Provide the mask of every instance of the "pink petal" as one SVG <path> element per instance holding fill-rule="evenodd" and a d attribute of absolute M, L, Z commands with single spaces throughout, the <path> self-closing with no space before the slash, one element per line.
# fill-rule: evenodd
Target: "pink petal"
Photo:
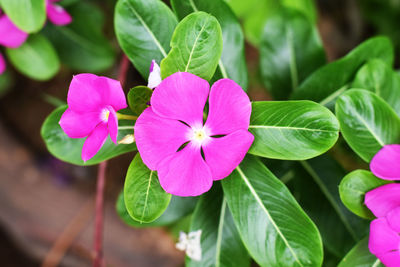
<path fill-rule="evenodd" d="M 376 255 L 383 264 L 387 267 L 398 267 L 400 263 L 400 254 L 399 250 L 395 250 L 389 252 L 383 253 Z"/>
<path fill-rule="evenodd" d="M 211 172 L 201 155 L 200 147 L 193 146 L 189 143 L 184 149 L 165 158 L 157 167 L 159 180 L 161 185 L 165 191 L 171 194 L 179 196 L 197 196 L 208 191 L 211 187 L 213 181 Z"/>
<path fill-rule="evenodd" d="M 204 153 L 206 162 L 210 169 L 212 173 L 213 180 L 218 180 L 222 179 L 226 177 L 238 166 L 245 156 L 252 143 L 254 139 L 254 136 L 246 130 L 240 130 L 221 138 L 212 138 L 203 148 Z"/>
<path fill-rule="evenodd" d="M 0 76 L 6 69 L 6 63 L 4 57 L 3 58 L 2 54 L 0 54 Z"/>
<path fill-rule="evenodd" d="M 386 218 L 379 218 L 372 221 L 370 225 L 369 248 L 370 252 L 375 255 L 388 252 L 394 250 L 398 250 L 400 245 L 400 238 L 397 232 L 391 229 L 386 220 Z"/>
<path fill-rule="evenodd" d="M 98 152 L 105 142 L 107 138 L 108 134 L 108 130 L 107 125 L 106 123 L 100 123 L 87 138 L 84 143 L 82 150 L 82 160 L 85 161 L 89 160 L 91 158 Z"/>
<path fill-rule="evenodd" d="M 98 78 L 94 80 L 94 87 L 98 90 L 101 95 L 102 101 L 104 105 L 110 105 L 117 111 L 121 109 L 127 108 L 127 104 L 125 95 L 120 82 L 116 80 L 105 77 L 96 77 Z"/>
<path fill-rule="evenodd" d="M 151 99 L 151 104 L 155 113 L 162 117 L 173 119 L 180 120 L 192 126 L 196 124 L 202 124 L 203 120 L 203 111 L 205 103 L 206 103 L 209 91 L 209 85 L 207 81 L 195 75 L 184 72 L 179 72 L 171 75 L 162 81 L 154 92 Z"/>
<path fill-rule="evenodd" d="M 229 79 L 221 79 L 212 85 L 209 101 L 209 113 L 205 126 L 210 129 L 212 135 L 217 135 L 228 134 L 240 129 L 247 130 L 250 122 L 251 108 L 251 103 L 247 95 L 238 84 Z"/>
<path fill-rule="evenodd" d="M 152 107 L 148 107 L 138 118 L 135 125 L 135 132 L 134 134 L 138 150 L 144 163 L 152 170 L 156 170 L 158 163 L 166 157 L 176 152 L 188 139 L 185 134 L 191 129 L 179 121 L 163 118 L 153 112 Z"/>
<path fill-rule="evenodd" d="M 374 175 L 380 178 L 388 180 L 400 180 L 400 145 L 396 144 L 386 145 L 371 159 L 370 168 Z"/>
<path fill-rule="evenodd" d="M 117 144 L 118 128 L 118 121 L 116 113 L 114 109 L 110 106 L 109 105 L 108 109 L 110 112 L 108 120 L 108 129 L 110 136 L 111 140 L 116 144 Z"/>
<path fill-rule="evenodd" d="M 1 45 L 12 48 L 16 48 L 23 44 L 26 40 L 28 38 L 28 34 L 17 28 L 9 18 L 5 14 L 0 17 L 0 45 Z"/>
<path fill-rule="evenodd" d="M 162 81 L 160 68 L 158 64 L 157 64 L 155 60 L 152 60 L 150 68 L 150 73 L 148 79 L 148 83 L 147 87 L 151 88 L 152 89 L 156 88 L 161 82 Z"/>
<path fill-rule="evenodd" d="M 394 209 L 387 213 L 386 218 L 389 225 L 393 230 L 399 233 L 400 233 L 400 207 L 398 207 Z M 400 250 L 400 247 L 399 248 Z"/>
<path fill-rule="evenodd" d="M 96 88 L 94 83 L 98 76 L 91 74 L 86 73 L 84 74 L 79 74 L 73 77 L 69 89 L 67 99 L 68 105 L 73 111 L 83 113 L 93 111 L 98 111 L 104 106 L 101 91 L 104 88 Z"/>
<path fill-rule="evenodd" d="M 59 123 L 64 132 L 71 138 L 82 138 L 88 136 L 101 121 L 100 114 L 99 112 L 78 113 L 73 111 L 69 108 L 63 113 Z"/>
<path fill-rule="evenodd" d="M 376 217 L 382 217 L 386 216 L 388 212 L 394 209 L 400 205 L 400 184 L 391 183 L 391 184 L 383 185 L 366 193 L 365 198 L 365 204 L 372 212 Z"/>
<path fill-rule="evenodd" d="M 47 6 L 47 16 L 50 21 L 54 24 L 56 25 L 63 26 L 71 23 L 72 21 L 72 17 L 66 12 L 64 8 L 58 5 L 50 3 L 48 3 Z M 54 1 L 53 1 L 51 2 L 56 2 Z"/>

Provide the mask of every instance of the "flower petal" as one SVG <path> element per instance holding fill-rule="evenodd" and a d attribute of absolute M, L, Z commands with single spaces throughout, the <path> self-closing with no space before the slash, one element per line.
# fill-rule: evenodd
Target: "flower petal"
<path fill-rule="evenodd" d="M 102 101 L 104 105 L 110 105 L 117 111 L 121 109 L 127 108 L 127 104 L 125 95 L 120 82 L 116 80 L 110 78 L 104 77 L 96 77 L 98 78 L 94 80 L 94 88 L 96 88 L 99 92 L 101 96 Z"/>
<path fill-rule="evenodd" d="M 389 252 L 383 253 L 376 255 L 383 264 L 387 267 L 398 267 L 400 262 L 400 254 L 399 250 L 395 250 Z"/>
<path fill-rule="evenodd" d="M 394 209 L 400 205 L 400 184 L 391 183 L 391 184 L 383 185 L 366 193 L 365 198 L 365 204 L 372 212 L 376 217 L 382 217 L 386 216 L 388 212 Z"/>
<path fill-rule="evenodd" d="M 251 108 L 251 103 L 247 95 L 238 84 L 229 79 L 222 79 L 214 83 L 211 89 L 209 101 L 209 113 L 205 126 L 211 131 L 211 135 L 222 135 L 231 133 L 240 129 L 247 130 L 250 122 Z"/>
<path fill-rule="evenodd" d="M 108 129 L 110 136 L 111 140 L 116 144 L 117 144 L 118 128 L 118 121 L 116 113 L 114 109 L 110 106 L 108 107 L 107 107 L 110 112 L 108 120 Z"/>
<path fill-rule="evenodd" d="M 82 138 L 88 136 L 95 128 L 101 121 L 100 114 L 99 112 L 89 112 L 84 114 L 75 112 L 68 108 L 63 114 L 59 122 L 60 125 L 64 132 L 71 138 Z"/>
<path fill-rule="evenodd" d="M 152 60 L 150 68 L 150 73 L 148 79 L 148 83 L 147 87 L 151 88 L 152 89 L 156 88 L 161 82 L 162 81 L 160 68 L 158 64 L 157 64 L 155 60 Z"/>
<path fill-rule="evenodd" d="M 108 128 L 106 123 L 100 123 L 87 138 L 84 143 L 82 150 L 82 160 L 85 161 L 89 160 L 91 158 L 98 152 L 105 142 L 107 138 L 108 134 Z"/>
<path fill-rule="evenodd" d="M 186 123 L 192 126 L 203 122 L 203 112 L 205 104 L 206 103 L 209 91 L 209 85 L 207 81 L 193 74 L 184 72 L 179 72 L 171 75 L 162 81 L 154 92 L 151 98 L 151 104 L 155 113 L 162 117 L 184 121 Z"/>
<path fill-rule="evenodd" d="M 103 105 L 103 102 L 100 90 L 94 86 L 94 82 L 99 76 L 92 74 L 86 73 L 84 74 L 79 74 L 73 77 L 69 89 L 67 99 L 68 105 L 73 111 L 78 112 L 84 113 L 92 111 L 96 111 L 100 110 Z"/>
<path fill-rule="evenodd" d="M 23 44 L 26 40 L 28 38 L 28 34 L 17 28 L 11 20 L 5 15 L 0 16 L 0 45 L 1 45 L 12 48 L 16 48 Z"/>
<path fill-rule="evenodd" d="M 56 4 L 50 3 L 48 1 L 47 6 L 47 16 L 50 21 L 54 24 L 56 25 L 63 26 L 71 23 L 72 22 L 72 18 L 68 12 L 62 7 Z M 50 1 L 53 2 L 55 1 Z"/>
<path fill-rule="evenodd" d="M 369 246 L 369 251 L 375 255 L 388 252 L 394 250 L 398 250 L 400 245 L 400 237 L 397 232 L 391 229 L 387 222 L 386 218 L 379 218 L 372 221 L 370 225 Z"/>
<path fill-rule="evenodd" d="M 200 147 L 193 146 L 189 143 L 185 148 L 178 152 L 172 154 L 161 161 L 157 168 L 159 180 L 161 185 L 165 191 L 171 194 L 179 196 L 197 196 L 206 192 L 211 188 L 213 180 L 211 172 L 201 155 Z"/>
<path fill-rule="evenodd" d="M 0 76 L 6 69 L 6 63 L 4 58 L 0 52 Z"/>
<path fill-rule="evenodd" d="M 387 221 L 390 227 L 395 231 L 399 233 L 400 233 L 400 207 L 398 207 L 388 212 L 388 214 L 386 216 Z M 400 247 L 399 248 L 400 250 Z"/>
<path fill-rule="evenodd" d="M 166 157 L 174 153 L 188 140 L 186 134 L 189 129 L 186 125 L 176 120 L 167 119 L 159 116 L 153 112 L 152 107 L 148 107 L 138 118 L 135 125 L 134 134 L 138 150 L 144 163 L 152 170 L 156 170 L 158 163 Z"/>
<path fill-rule="evenodd" d="M 213 180 L 218 180 L 222 179 L 226 177 L 238 166 L 245 156 L 252 143 L 254 139 L 254 136 L 246 130 L 239 130 L 221 138 L 212 138 L 203 148 L 204 153 L 206 162 L 210 169 L 212 173 Z"/>
<path fill-rule="evenodd" d="M 386 145 L 371 159 L 370 168 L 374 175 L 380 178 L 388 180 L 400 180 L 400 145 L 396 144 Z"/>

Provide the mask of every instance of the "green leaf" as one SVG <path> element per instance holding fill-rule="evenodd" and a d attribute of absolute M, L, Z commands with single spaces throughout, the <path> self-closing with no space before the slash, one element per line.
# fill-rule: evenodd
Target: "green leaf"
<path fill-rule="evenodd" d="M 222 30 L 216 18 L 204 12 L 197 12 L 189 15 L 182 20 L 178 25 L 175 30 L 171 40 L 171 50 L 166 58 L 162 60 L 160 64 L 162 79 L 176 72 L 189 72 L 207 80 L 209 80 L 213 77 L 222 53 Z"/>
<path fill-rule="evenodd" d="M 360 88 L 369 90 L 375 93 L 382 98 L 395 110 L 398 115 L 400 115 L 400 78 L 398 74 L 390 67 L 383 61 L 379 59 L 371 59 L 358 71 L 352 85 L 353 88 Z"/>
<path fill-rule="evenodd" d="M 317 228 L 304 212 L 284 184 L 279 180 L 255 157 L 248 156 L 243 161 L 232 173 L 231 175 L 222 181 L 223 188 L 228 205 L 245 246 L 256 262 L 262 266 L 321 266 L 322 260 L 322 242 Z"/>
<path fill-rule="evenodd" d="M 325 105 L 330 105 L 342 93 L 346 90 L 346 86 L 351 82 L 358 69 L 368 60 L 374 58 L 380 58 L 390 66 L 393 64 L 394 56 L 393 47 L 390 40 L 386 37 L 374 37 L 362 43 L 344 57 L 336 61 L 326 65 L 313 72 L 292 94 L 292 99 L 306 99 L 315 101 Z"/>
<path fill-rule="evenodd" d="M 135 144 L 128 144 L 130 145 L 121 144 L 115 145 L 109 137 L 98 153 L 92 158 L 85 163 L 81 158 L 81 152 L 85 138 L 75 139 L 69 138 L 60 127 L 59 122 L 62 115 L 67 108 L 66 105 L 56 109 L 47 117 L 42 126 L 41 131 L 41 135 L 50 153 L 57 158 L 66 162 L 77 165 L 93 165 L 125 153 L 136 150 Z M 119 129 L 118 136 L 121 140 L 125 135 L 133 133 L 133 121 L 119 121 L 119 126 L 129 127 L 131 129 Z"/>
<path fill-rule="evenodd" d="M 167 208 L 163 214 L 159 218 L 154 221 L 150 223 L 140 223 L 134 220 L 129 214 L 125 206 L 124 195 L 122 191 L 117 200 L 116 206 L 116 210 L 120 218 L 127 224 L 131 226 L 136 228 L 147 227 L 157 227 L 166 226 L 170 225 L 183 218 L 189 214 L 193 211 L 197 202 L 197 198 L 191 197 L 182 197 L 172 196 L 169 204 Z"/>
<path fill-rule="evenodd" d="M 306 16 L 311 22 L 315 24 L 317 21 L 317 11 L 315 5 L 315 1 L 313 0 L 282 0 L 282 5 L 287 8 L 291 8 L 297 10 Z"/>
<path fill-rule="evenodd" d="M 180 20 L 191 13 L 199 11 L 203 11 L 216 17 L 222 29 L 223 45 L 222 55 L 218 65 L 218 72 L 221 72 L 221 77 L 233 79 L 237 83 L 246 91 L 248 84 L 248 76 L 244 52 L 244 37 L 239 23 L 236 17 L 228 5 L 223 0 L 172 0 L 171 3 L 174 11 Z"/>
<path fill-rule="evenodd" d="M 133 88 L 128 92 L 127 98 L 130 109 L 135 113 L 133 114 L 140 115 L 148 106 L 148 101 L 149 103 L 153 92 L 154 91 L 145 86 L 137 86 Z"/>
<path fill-rule="evenodd" d="M 43 36 L 38 34 L 36 35 L 31 35 L 25 43 L 21 46 L 15 49 L 9 48 L 6 49 L 7 56 L 13 64 L 16 69 L 25 75 L 33 79 L 38 80 L 47 80 L 53 77 L 59 71 L 60 65 L 58 57 L 56 52 L 52 44 Z"/>
<path fill-rule="evenodd" d="M 143 78 L 148 79 L 150 64 L 153 59 L 159 63 L 167 54 L 170 49 L 170 40 L 177 23 L 177 19 L 170 9 L 161 0 L 119 0 L 116 5 L 114 22 L 116 35 L 119 43 L 122 49 L 143 77 Z"/>
<path fill-rule="evenodd" d="M 32 33 L 37 32 L 42 28 L 45 22 L 46 18 L 46 13 L 45 0 L 1 0 L 0 2 L 3 10 L 9 17 L 17 27 L 24 31 L 28 33 Z"/>
<path fill-rule="evenodd" d="M 201 267 L 216 266 L 225 267 L 238 266 L 243 267 L 250 266 L 250 258 L 241 240 L 232 216 L 222 192 L 220 184 L 214 184 L 212 189 L 201 197 L 192 216 L 192 221 L 190 231 L 202 230 L 201 243 L 202 256 L 201 261 L 195 261 L 186 256 L 186 267 Z"/>
<path fill-rule="evenodd" d="M 365 206 L 364 202 L 365 194 L 370 191 L 380 186 L 387 184 L 392 182 L 375 177 L 370 171 L 362 170 L 355 170 L 344 177 L 339 186 L 340 197 L 344 205 L 351 211 L 355 214 L 363 218 L 370 219 L 374 219 L 375 217 L 369 209 Z"/>
<path fill-rule="evenodd" d="M 103 20 L 103 15 L 97 6 L 85 2 L 81 2 L 72 6 L 67 10 L 73 18 L 72 24 L 62 27 L 50 24 L 47 25 L 44 31 L 45 35 L 48 37 L 55 47 L 62 62 L 72 69 L 87 72 L 101 72 L 111 67 L 115 59 L 115 53 L 109 42 L 102 32 Z"/>
<path fill-rule="evenodd" d="M 249 153 L 264 157 L 270 158 L 292 160 L 302 160 L 311 158 L 319 155 L 325 152 L 333 146 L 338 138 L 339 125 L 334 115 L 326 108 L 316 103 L 309 101 L 269 101 L 267 102 L 253 102 L 249 130 L 255 137 Z"/>
<path fill-rule="evenodd" d="M 0 75 L 0 98 L 9 92 L 10 89 L 11 91 L 13 84 L 14 86 L 14 78 L 9 70 L 7 70 L 1 74 Z"/>
<path fill-rule="evenodd" d="M 325 55 L 319 35 L 316 26 L 300 12 L 292 9 L 282 9 L 266 21 L 260 47 L 260 65 L 263 83 L 272 94 L 275 99 L 287 99 L 291 92 L 295 90 L 302 81 L 310 74 L 325 63 Z"/>
<path fill-rule="evenodd" d="M 384 265 L 372 254 L 370 252 L 368 248 L 368 238 L 366 238 L 362 240 L 356 245 L 350 251 L 342 260 L 339 264 L 338 267 L 384 267 Z"/>
<path fill-rule="evenodd" d="M 369 162 L 376 153 L 386 144 L 395 144 L 400 142 L 400 119 L 389 105 L 379 97 L 373 93 L 365 90 L 356 89 L 352 89 L 343 94 L 336 102 L 336 114 L 340 124 L 342 134 L 346 141 L 354 151 L 365 161 Z"/>
<path fill-rule="evenodd" d="M 124 186 L 124 197 L 126 207 L 128 212 L 133 219 L 141 223 L 149 223 L 161 216 L 166 209 L 171 199 L 171 195 L 165 192 L 159 182 L 157 172 L 149 169 L 143 162 L 138 152 L 128 168 Z"/>

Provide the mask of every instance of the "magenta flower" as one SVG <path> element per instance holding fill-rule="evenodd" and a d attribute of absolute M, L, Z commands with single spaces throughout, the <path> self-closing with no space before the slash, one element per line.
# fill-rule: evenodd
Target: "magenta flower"
<path fill-rule="evenodd" d="M 16 48 L 22 45 L 26 40 L 28 36 L 28 34 L 17 28 L 11 20 L 4 13 L 3 15 L 0 9 L 0 45 L 11 48 Z M 2 74 L 5 70 L 6 66 L 5 61 L 1 54 L 0 55 L 0 74 Z"/>
<path fill-rule="evenodd" d="M 392 144 L 390 145 L 385 145 L 372 159 L 370 164 L 370 168 L 374 175 L 380 178 L 387 180 L 400 180 L 400 145 L 396 144 Z"/>
<path fill-rule="evenodd" d="M 377 188 L 365 194 L 365 204 L 373 213 L 378 218 L 371 222 L 370 228 L 369 247 L 370 252 L 376 256 L 386 267 L 393 267 L 400 266 L 400 184 L 391 183 Z"/>
<path fill-rule="evenodd" d="M 60 119 L 59 123 L 64 132 L 71 138 L 82 138 L 87 136 L 82 149 L 82 160 L 86 161 L 93 157 L 100 149 L 106 141 L 108 134 L 114 143 L 117 143 L 118 125 L 116 111 L 127 107 L 125 96 L 119 81 L 114 80 L 106 77 L 100 77 L 93 74 L 80 74 L 73 77 L 70 85 L 67 99 L 68 107 Z"/>
<path fill-rule="evenodd" d="M 214 180 L 219 180 L 227 177 L 242 160 L 253 142 L 254 136 L 248 132 L 251 110 L 251 104 L 247 95 L 234 81 L 227 79 L 221 79 L 212 85 L 211 92 L 208 82 L 190 73 L 178 72 L 168 77 L 162 81 L 152 95 L 151 104 L 138 118 L 135 125 L 135 138 L 138 150 L 145 164 L 152 170 L 158 171 L 159 182 L 166 192 L 180 196 L 194 196 L 202 194 L 210 189 Z M 203 124 L 203 111 L 209 95 L 209 111 L 207 121 Z"/>
<path fill-rule="evenodd" d="M 64 8 L 56 4 L 55 3 L 61 0 L 46 0 L 47 17 L 52 23 L 56 25 L 63 26 L 68 24 L 72 22 L 72 18 L 68 12 L 66 12 Z"/>

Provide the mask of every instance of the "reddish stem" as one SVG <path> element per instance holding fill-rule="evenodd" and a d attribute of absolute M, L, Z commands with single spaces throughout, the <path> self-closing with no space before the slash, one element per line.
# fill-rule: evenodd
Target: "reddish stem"
<path fill-rule="evenodd" d="M 124 54 L 123 53 L 121 60 L 119 68 L 119 74 L 118 79 L 123 87 L 125 85 L 127 74 L 127 70 L 128 72 L 130 62 L 129 61 L 128 57 Z"/>
<path fill-rule="evenodd" d="M 106 167 L 108 162 L 106 161 L 100 163 L 98 168 L 97 183 L 96 196 L 95 219 L 95 227 L 94 246 L 95 254 L 94 256 L 93 267 L 100 267 L 104 265 L 102 263 L 103 261 L 102 243 L 103 239 L 103 223 L 104 201 L 105 175 Z"/>

